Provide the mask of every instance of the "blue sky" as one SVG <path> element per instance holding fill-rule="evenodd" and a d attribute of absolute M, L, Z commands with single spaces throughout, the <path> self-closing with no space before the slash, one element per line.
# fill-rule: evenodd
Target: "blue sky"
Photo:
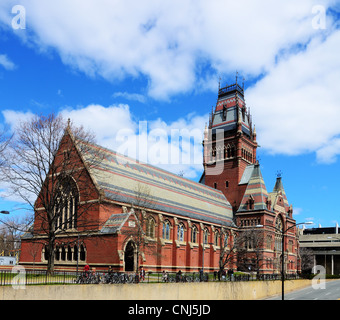
<path fill-rule="evenodd" d="M 294 217 L 299 222 L 310 220 L 323 226 L 331 226 L 340 221 L 340 209 L 336 205 L 339 191 L 340 117 L 340 58 L 339 1 L 330 0 L 240 1 L 155 1 L 79 1 L 75 0 L 45 1 L 31 0 L 24 1 L 2 0 L 0 4 L 0 126 L 7 126 L 11 131 L 19 121 L 30 117 L 32 113 L 45 114 L 54 111 L 93 131 L 99 144 L 128 154 L 197 181 L 202 173 L 200 141 L 209 112 L 216 102 L 219 77 L 222 85 L 234 82 L 236 69 L 240 78 L 245 77 L 246 101 L 251 110 L 259 144 L 258 155 L 267 189 L 271 191 L 274 185 L 277 171 L 281 172 L 288 200 L 294 206 Z M 6 185 L 1 185 L 0 210 L 12 210 L 23 206 L 15 196 L 6 197 Z M 186 130 L 194 137 L 188 140 L 183 137 L 181 148 L 176 141 L 177 133 Z M 15 210 L 12 214 L 20 214 L 23 210 Z"/>

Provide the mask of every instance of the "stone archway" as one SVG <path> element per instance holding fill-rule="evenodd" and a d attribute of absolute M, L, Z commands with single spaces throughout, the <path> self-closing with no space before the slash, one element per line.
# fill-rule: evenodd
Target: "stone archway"
<path fill-rule="evenodd" d="M 125 248 L 124 255 L 124 259 L 125 271 L 134 271 L 135 267 L 135 245 L 133 241 L 131 239 L 127 244 Z"/>

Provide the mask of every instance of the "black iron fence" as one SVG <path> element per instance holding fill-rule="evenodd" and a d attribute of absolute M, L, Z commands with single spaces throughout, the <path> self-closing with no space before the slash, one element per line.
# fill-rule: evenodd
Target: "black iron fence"
<path fill-rule="evenodd" d="M 261 274 L 227 273 L 221 274 L 217 272 L 211 273 L 189 272 L 147 272 L 143 275 L 133 273 L 105 272 L 76 272 L 64 272 L 57 271 L 52 274 L 50 274 L 45 271 L 21 269 L 15 272 L 7 270 L 0 270 L 0 286 L 7 285 L 37 285 L 42 284 L 46 285 L 59 284 L 114 284 L 137 283 L 158 283 L 162 282 L 167 283 L 192 282 L 225 281 L 258 281 L 281 280 L 281 274 Z M 299 275 L 293 274 L 284 276 L 286 280 L 298 279 Z"/>

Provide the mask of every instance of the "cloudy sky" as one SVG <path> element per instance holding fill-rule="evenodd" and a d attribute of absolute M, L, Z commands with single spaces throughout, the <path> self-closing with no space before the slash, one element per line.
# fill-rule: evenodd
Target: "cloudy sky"
<path fill-rule="evenodd" d="M 258 156 L 268 191 L 273 189 L 277 172 L 281 172 L 289 202 L 294 206 L 295 219 L 299 222 L 310 220 L 328 227 L 339 221 L 340 209 L 336 205 L 338 197 L 340 176 L 339 158 L 340 152 L 340 57 L 340 2 L 333 0 L 277 0 L 242 0 L 238 1 L 198 0 L 187 1 L 77 0 L 21 0 L 0 0 L 0 125 L 13 129 L 20 119 L 28 118 L 33 114 L 60 113 L 94 132 L 98 143 L 198 181 L 202 171 L 202 152 L 200 144 L 204 127 L 211 109 L 216 103 L 219 78 L 222 85 L 234 83 L 237 70 L 239 82 L 245 77 L 245 97 L 252 114 L 260 146 Z M 0 199 L 1 211 L 21 207 L 12 198 Z"/>

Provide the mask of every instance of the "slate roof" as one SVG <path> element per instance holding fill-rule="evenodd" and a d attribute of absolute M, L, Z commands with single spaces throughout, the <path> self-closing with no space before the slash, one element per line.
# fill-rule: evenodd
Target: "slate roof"
<path fill-rule="evenodd" d="M 279 195 L 281 195 L 283 199 L 285 208 L 286 207 L 289 207 L 289 205 L 285 191 L 282 183 L 282 179 L 281 177 L 277 177 L 275 185 L 272 192 L 269 194 L 272 199 L 272 203 L 274 203 L 275 198 Z"/>
<path fill-rule="evenodd" d="M 246 183 L 247 177 L 250 176 L 246 190 L 241 202 L 238 212 L 248 211 L 247 207 L 247 203 L 251 198 L 254 202 L 253 210 L 264 210 L 268 208 L 266 203 L 268 199 L 268 194 L 262 175 L 259 164 L 255 164 L 253 165 L 249 165 L 244 172 L 242 179 L 241 177 L 241 182 Z M 251 171 L 251 176 L 249 175 Z"/>
<path fill-rule="evenodd" d="M 250 124 L 247 116 L 243 116 L 240 108 L 238 107 L 244 108 L 245 104 L 243 93 L 243 89 L 238 85 L 234 84 L 221 89 L 219 91 L 218 99 L 213 117 L 212 125 L 213 135 L 216 129 L 228 131 L 236 130 L 237 126 L 238 112 L 241 120 L 242 126 L 242 131 L 249 136 L 250 132 Z M 236 104 L 236 93 L 237 95 L 238 106 Z"/>
<path fill-rule="evenodd" d="M 103 233 L 114 233 L 121 229 L 129 217 L 131 213 L 131 210 L 129 213 L 113 214 L 110 217 L 105 223 L 101 229 L 100 232 Z"/>
<path fill-rule="evenodd" d="M 151 209 L 183 216 L 188 218 L 200 220 L 217 224 L 234 226 L 232 208 L 224 194 L 220 191 L 176 175 L 156 167 L 122 155 L 116 152 L 91 143 L 85 148 L 78 148 L 86 151 L 81 154 L 86 164 L 87 159 L 93 158 L 93 154 L 99 154 L 104 159 L 96 165 L 89 168 L 91 176 L 100 190 L 107 199 L 125 203 L 129 205 L 133 204 L 138 205 L 142 199 L 143 203 L 143 207 Z M 119 221 L 112 218 L 108 223 L 107 228 L 116 228 Z"/>

